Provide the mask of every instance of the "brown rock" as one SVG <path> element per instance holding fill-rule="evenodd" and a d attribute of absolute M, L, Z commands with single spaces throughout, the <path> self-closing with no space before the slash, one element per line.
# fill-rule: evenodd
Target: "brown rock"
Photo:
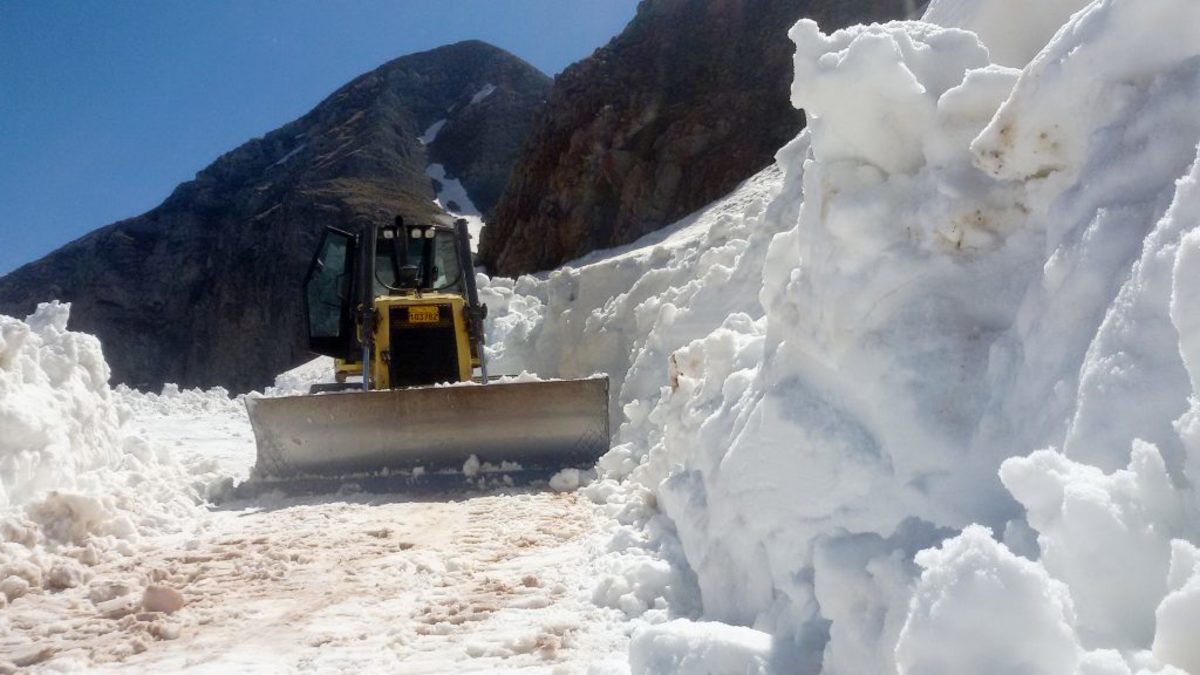
<path fill-rule="evenodd" d="M 713 201 L 771 162 L 775 152 L 801 130 L 804 116 L 789 105 L 794 47 L 785 34 L 796 21 L 806 16 L 816 19 L 826 31 L 854 23 L 900 18 L 912 0 L 644 0 L 626 30 L 590 57 L 569 67 L 556 78 L 547 106 L 540 111 L 506 189 L 483 233 L 479 258 L 492 273 L 511 275 L 549 269 L 596 249 L 628 243 Z"/>

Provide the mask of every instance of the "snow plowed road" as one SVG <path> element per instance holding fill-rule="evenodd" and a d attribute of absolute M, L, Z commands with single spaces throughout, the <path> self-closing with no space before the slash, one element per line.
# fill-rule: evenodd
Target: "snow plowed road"
<path fill-rule="evenodd" d="M 606 542 L 605 519 L 588 500 L 571 494 L 537 493 L 458 495 L 436 501 L 405 501 L 399 496 L 284 500 L 214 513 L 196 533 L 143 542 L 136 553 L 93 567 L 96 577 L 87 585 L 54 594 L 25 596 L 7 609 L 14 634 L 0 641 L 26 645 L 17 660 L 31 665 L 73 652 L 92 667 L 160 671 L 443 672 L 524 670 L 571 673 L 608 660 L 623 661 L 627 641 L 624 614 L 592 604 L 593 562 Z M 144 612 L 122 597 L 139 600 L 148 581 L 180 590 L 187 605 L 175 614 Z M 113 599 L 85 597 L 107 587 Z"/>

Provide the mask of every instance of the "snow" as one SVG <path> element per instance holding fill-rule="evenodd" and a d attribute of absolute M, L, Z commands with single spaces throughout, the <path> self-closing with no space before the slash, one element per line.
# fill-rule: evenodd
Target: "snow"
<path fill-rule="evenodd" d="M 1175 540 L 1172 544 L 1172 555 L 1168 580 L 1170 591 L 1158 606 L 1155 617 L 1156 632 L 1153 644 L 1153 653 L 1162 662 L 1172 664 L 1190 672 L 1200 671 L 1200 645 L 1195 638 L 1195 627 L 1200 624 L 1200 550 L 1185 541 Z"/>
<path fill-rule="evenodd" d="M 765 675 L 770 672 L 771 636 L 752 629 L 711 622 L 693 622 L 683 618 L 666 623 L 640 629 L 634 634 L 630 647 L 631 672 L 635 675 L 715 675 L 719 674 L 740 675 Z"/>
<path fill-rule="evenodd" d="M 220 386 L 207 391 L 181 389 L 168 383 L 159 394 L 135 391 L 121 385 L 114 389 L 114 395 L 131 413 L 130 426 L 162 445 L 197 461 L 202 460 L 227 482 L 247 480 L 255 458 L 254 437 L 248 425 L 243 397 L 232 397 Z"/>
<path fill-rule="evenodd" d="M 16 603 L 6 610 L 14 629 L 9 639 L 28 637 L 60 651 L 45 661 L 47 667 L 120 667 L 139 672 L 212 672 L 314 669 L 321 672 L 391 672 L 420 673 L 517 671 L 548 672 L 561 663 L 624 662 L 624 614 L 592 604 L 589 592 L 611 521 L 600 516 L 591 503 L 568 495 L 542 494 L 479 494 L 467 499 L 441 501 L 356 497 L 269 501 L 213 513 L 195 535 L 140 550 L 116 563 L 96 565 L 94 573 L 117 585 L 114 598 L 100 602 L 114 618 L 101 617 L 83 592 L 64 591 L 32 603 Z M 162 598 L 147 603 L 141 590 L 147 576 L 154 578 Z M 40 626 L 60 625 L 46 637 Z M 0 654 L 26 653 L 22 649 L 4 649 Z"/>
<path fill-rule="evenodd" d="M 297 146 L 271 165 L 271 167 L 278 166 L 284 164 L 306 148 L 309 143 L 305 142 Z"/>
<path fill-rule="evenodd" d="M 993 0 L 931 0 L 922 20 L 942 26 L 961 28 L 976 34 L 988 49 L 991 61 L 996 64 L 1020 68 L 1025 66 L 1050 40 L 1071 15 L 1089 4 L 1089 0 L 1010 0 L 1004 3 Z"/>
<path fill-rule="evenodd" d="M 653 516 L 645 500 L 609 484 L 582 486 L 588 472 L 576 472 L 567 492 L 479 486 L 448 494 L 358 495 L 352 490 L 305 499 L 266 495 L 249 502 L 230 501 L 230 479 L 246 477 L 255 452 L 243 401 L 221 389 L 183 390 L 169 384 L 158 394 L 107 387 L 108 370 L 96 338 L 67 331 L 68 307 L 50 303 L 24 321 L 0 316 L 0 402 L 6 500 L 0 524 L 0 670 L 64 671 L 211 672 L 314 669 L 323 672 L 573 672 L 581 665 L 596 673 L 628 673 L 626 650 L 634 626 L 665 619 L 666 585 L 685 586 L 675 569 L 659 560 L 641 524 Z M 266 395 L 293 395 L 331 374 L 329 359 L 316 359 L 281 375 Z M 473 460 L 473 471 L 512 472 L 521 468 L 509 462 L 495 467 Z M 617 589 L 613 603 L 594 602 L 595 588 Z"/>
<path fill-rule="evenodd" d="M 332 357 L 324 356 L 319 356 L 277 376 L 273 386 L 263 393 L 270 396 L 282 396 L 304 394 L 308 393 L 312 385 L 329 382 L 334 378 L 335 361 Z"/>
<path fill-rule="evenodd" d="M 213 461 L 198 456 L 180 463 L 165 446 L 131 423 L 135 414 L 108 385 L 109 370 L 96 338 L 67 330 L 70 306 L 53 302 L 39 305 L 35 313 L 23 320 L 0 315 L 0 548 L 0 590 L 8 607 L 0 620 L 0 662 L 33 663 L 43 650 L 23 632 L 25 606 L 41 611 L 41 598 L 85 594 L 107 583 L 97 569 L 120 562 L 151 539 L 189 531 L 203 514 L 202 503 L 223 484 Z"/>
<path fill-rule="evenodd" d="M 470 198 L 465 188 L 458 179 L 447 176 L 444 165 L 437 163 L 430 163 L 426 169 L 426 174 L 436 182 L 435 203 L 453 218 L 467 220 L 472 252 L 477 252 L 481 231 L 485 224 L 481 214 Z M 434 142 L 449 119 L 440 119 L 429 126 L 418 140 L 427 147 Z M 489 82 L 473 95 L 469 105 L 473 105 L 482 101 L 495 91 L 496 87 Z"/>
<path fill-rule="evenodd" d="M 585 479 L 585 472 L 575 468 L 567 468 L 556 473 L 549 481 L 549 487 L 554 490 L 560 492 L 566 492 L 578 489 Z"/>
<path fill-rule="evenodd" d="M 132 413 L 107 386 L 109 371 L 96 338 L 67 330 L 69 305 L 53 302 L 39 305 L 36 312 L 23 321 L 0 315 L 0 463 L 0 582 L 19 568 L 28 570 L 19 574 L 35 588 L 41 588 L 44 574 L 53 574 L 55 566 L 75 567 L 75 559 L 97 557 L 145 534 L 174 530 L 177 520 L 195 515 L 215 480 L 212 463 L 203 459 L 184 465 L 172 460 L 163 448 L 129 426 Z"/>
<path fill-rule="evenodd" d="M 8 317 L 0 318 L 0 404 L 0 424 L 5 432 L 0 439 L 0 507 L 20 506 L 39 493 L 58 488 L 73 488 L 93 470 L 119 465 L 123 455 L 119 415 L 107 387 L 109 372 L 96 338 L 66 331 L 70 305 L 44 304 L 24 322 Z"/>
<path fill-rule="evenodd" d="M 496 91 L 496 86 L 490 83 L 487 83 L 478 91 L 471 98 L 469 105 L 474 105 L 479 103 Z"/>
<path fill-rule="evenodd" d="M 429 126 L 418 139 L 422 144 L 427 146 L 433 143 L 441 130 L 448 120 L 446 119 L 440 119 Z"/>
<path fill-rule="evenodd" d="M 647 487 L 670 524 L 661 553 L 697 577 L 703 616 L 772 634 L 777 652 L 793 652 L 798 672 L 998 672 L 1167 672 L 1196 663 L 1183 627 L 1196 601 L 1191 553 L 1197 542 L 1197 380 L 1185 364 L 1200 362 L 1194 303 L 1197 201 L 1200 82 L 1196 5 L 1182 1 L 1099 1 L 1039 3 L 1019 12 L 1000 2 L 935 2 L 926 17 L 944 23 L 902 22 L 822 34 L 811 21 L 797 23 L 793 102 L 809 114 L 809 131 L 780 151 L 775 166 L 672 229 L 617 251 L 598 253 L 544 276 L 486 282 L 492 364 L 563 378 L 600 370 L 611 375 L 616 446 L 599 464 L 602 479 Z M 953 625 L 971 639 L 947 639 Z"/>
<path fill-rule="evenodd" d="M 480 213 L 471 200 L 465 188 L 458 179 L 447 177 L 444 165 L 433 163 L 426 168 L 426 174 L 437 183 L 439 187 L 434 202 L 455 219 L 461 218 L 467 220 L 472 252 L 476 252 L 481 232 L 485 224 Z"/>
<path fill-rule="evenodd" d="M 899 674 L 973 672 L 981 675 L 1018 672 L 1033 675 L 1047 675 L 1077 672 L 1082 651 L 1070 626 L 1074 618 L 1071 596 L 1063 584 L 1050 577 L 1042 566 L 1017 556 L 993 539 L 990 532 L 980 526 L 970 526 L 959 536 L 934 549 L 928 549 L 917 554 L 916 562 L 924 568 L 909 610 L 909 616 L 895 648 Z"/>

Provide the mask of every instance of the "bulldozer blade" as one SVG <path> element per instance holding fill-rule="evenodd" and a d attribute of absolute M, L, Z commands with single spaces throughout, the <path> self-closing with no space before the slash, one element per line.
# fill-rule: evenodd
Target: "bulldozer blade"
<path fill-rule="evenodd" d="M 458 386 L 435 386 L 393 390 L 346 392 L 273 398 L 245 399 L 257 444 L 257 461 L 252 478 L 260 480 L 361 475 L 387 471 L 410 471 L 419 467 L 428 472 L 460 470 L 473 454 L 483 463 L 498 465 L 504 462 L 518 463 L 523 471 L 591 467 L 609 448 L 608 377 L 583 379 Z"/>

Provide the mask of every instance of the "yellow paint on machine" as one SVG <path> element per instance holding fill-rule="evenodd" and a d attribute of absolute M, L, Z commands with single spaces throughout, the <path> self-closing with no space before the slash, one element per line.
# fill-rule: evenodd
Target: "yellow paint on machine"
<path fill-rule="evenodd" d="M 391 359 L 404 359 L 409 357 L 404 354 L 392 354 L 391 349 L 391 324 L 392 308 L 401 307 L 407 308 L 407 314 L 410 323 L 436 323 L 442 320 L 438 310 L 439 305 L 449 305 L 453 323 L 459 367 L 458 382 L 469 381 L 472 377 L 473 369 L 479 365 L 478 354 L 472 354 L 471 344 L 465 312 L 465 301 L 460 295 L 447 293 L 426 293 L 419 296 L 377 296 L 374 303 L 378 319 L 375 327 L 373 347 L 374 351 L 371 358 L 372 378 L 376 389 L 391 389 L 390 373 L 388 365 Z"/>

